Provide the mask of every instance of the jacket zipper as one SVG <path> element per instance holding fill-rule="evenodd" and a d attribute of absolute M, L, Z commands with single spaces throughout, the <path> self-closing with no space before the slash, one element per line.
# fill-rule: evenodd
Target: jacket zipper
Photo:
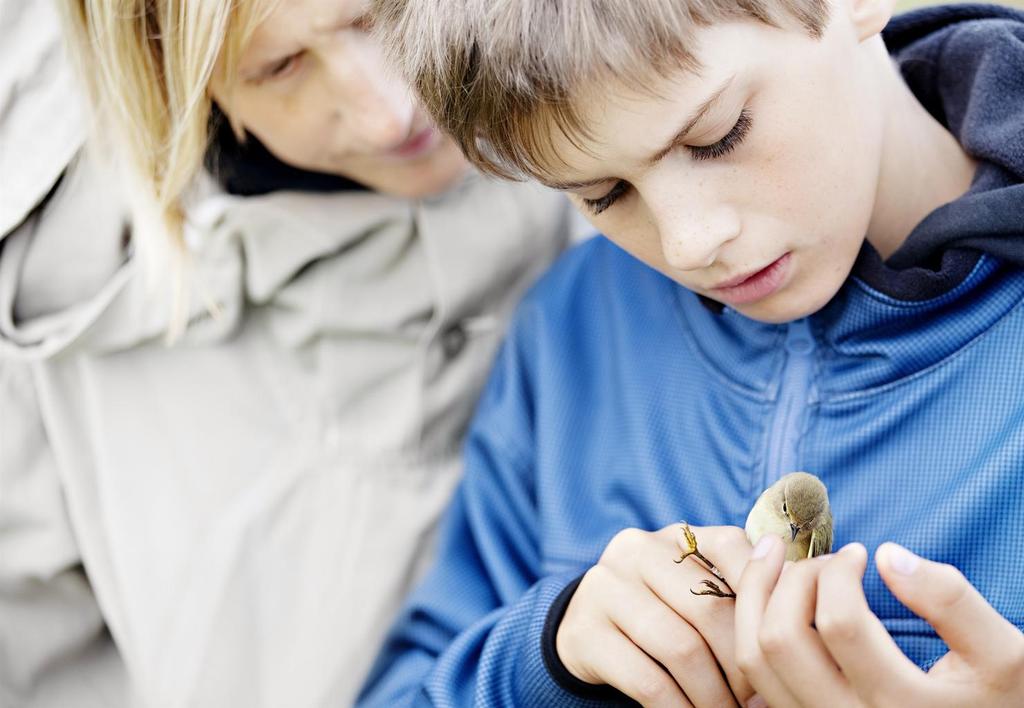
<path fill-rule="evenodd" d="M 808 405 L 813 394 L 814 359 L 816 347 L 807 318 L 788 324 L 785 341 L 785 359 L 781 373 L 774 415 L 769 432 L 767 453 L 765 459 L 762 489 L 766 488 L 789 472 L 798 471 L 797 451 Z"/>

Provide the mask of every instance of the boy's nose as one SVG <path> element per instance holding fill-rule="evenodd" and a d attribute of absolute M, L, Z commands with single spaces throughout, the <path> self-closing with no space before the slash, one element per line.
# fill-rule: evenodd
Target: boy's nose
<path fill-rule="evenodd" d="M 677 212 L 657 220 L 663 255 L 667 264 L 676 271 L 692 271 L 707 268 L 716 261 L 723 247 L 739 235 L 740 223 L 738 216 L 730 207 L 708 207 L 704 209 L 689 210 L 685 213 Z"/>

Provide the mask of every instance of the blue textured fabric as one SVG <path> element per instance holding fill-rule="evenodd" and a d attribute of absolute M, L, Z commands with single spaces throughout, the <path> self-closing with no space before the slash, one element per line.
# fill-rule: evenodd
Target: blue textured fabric
<path fill-rule="evenodd" d="M 801 468 L 819 475 L 830 489 L 838 545 L 860 540 L 872 551 L 883 541 L 894 540 L 929 558 L 956 565 L 1000 613 L 1024 630 L 1024 415 L 1024 270 L 986 254 L 934 297 L 901 299 L 853 277 L 826 308 L 806 319 L 778 326 L 757 323 L 727 309 L 716 315 L 689 292 L 598 237 L 567 254 L 522 303 L 479 407 L 466 446 L 466 475 L 441 530 L 437 561 L 396 624 L 359 701 L 364 706 L 441 705 L 604 706 L 572 695 L 553 680 L 542 663 L 541 634 L 549 609 L 561 590 L 593 564 L 612 537 L 627 526 L 653 530 L 684 519 L 696 525 L 742 524 L 759 491 L 786 472 Z M 868 602 L 906 654 L 921 667 L 931 666 L 947 649 L 930 627 L 892 598 L 872 566 L 864 579 Z M 1023 204 L 988 229 L 1000 236 L 1021 237 Z M 971 205 L 946 211 L 963 221 Z"/>
<path fill-rule="evenodd" d="M 523 303 L 476 415 L 467 450 L 467 473 L 442 531 L 438 560 L 392 634 L 363 698 L 364 705 L 407 705 L 415 698 L 438 705 L 586 705 L 554 684 L 541 663 L 540 633 L 548 608 L 560 589 L 594 563 L 613 535 L 626 526 L 654 530 L 684 518 L 697 525 L 741 524 L 760 490 L 786 470 L 768 455 L 770 432 L 778 426 L 781 382 L 794 353 L 784 344 L 797 323 L 775 326 L 756 323 L 730 311 L 714 315 L 690 293 L 598 237 L 567 255 Z M 838 545 L 859 540 L 871 549 L 892 539 L 929 558 L 957 565 L 1002 614 L 1024 629 L 1024 556 L 1016 539 L 1024 538 L 1024 273 L 984 256 L 960 287 L 930 302 L 897 302 L 854 279 L 831 304 L 810 319 L 811 349 L 795 348 L 814 362 L 806 399 L 786 424 L 785 446 L 796 467 L 818 473 L 831 492 Z M 871 567 L 864 582 L 870 605 L 913 661 L 927 667 L 947 650 L 930 627 L 893 599 Z"/>
<path fill-rule="evenodd" d="M 549 676 L 542 661 L 540 635 L 548 609 L 559 590 L 592 565 L 613 535 L 626 527 L 656 530 L 685 518 L 695 525 L 741 524 L 760 491 L 784 470 L 768 455 L 770 431 L 779 420 L 780 381 L 793 354 L 783 343 L 797 324 L 770 326 L 747 320 L 729 310 L 716 316 L 685 290 L 600 238 L 568 253 L 523 303 L 484 395 L 468 440 L 466 477 L 442 529 L 437 563 L 396 626 L 361 701 L 365 705 L 595 705 L 566 694 Z M 798 467 L 820 474 L 834 503 L 837 544 L 860 541 L 870 549 L 889 539 L 962 570 L 999 612 L 1024 629 L 1024 365 L 1024 273 L 985 256 L 962 285 L 931 302 L 899 302 L 854 280 L 811 321 L 813 377 L 799 412 L 788 421 L 785 445 Z M 871 606 L 912 661 L 928 667 L 946 651 L 931 627 L 901 607 L 870 568 L 864 586 Z"/>

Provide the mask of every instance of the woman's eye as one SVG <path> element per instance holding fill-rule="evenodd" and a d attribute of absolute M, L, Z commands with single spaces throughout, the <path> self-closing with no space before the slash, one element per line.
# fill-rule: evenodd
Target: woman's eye
<path fill-rule="evenodd" d="M 257 79 L 255 83 L 259 83 L 283 78 L 291 74 L 299 64 L 303 55 L 301 51 L 283 59 L 267 67 Z"/>
<path fill-rule="evenodd" d="M 713 144 L 705 146 L 687 146 L 694 159 L 701 160 L 709 160 L 719 158 L 732 152 L 745 138 L 751 129 L 752 121 L 749 110 L 744 107 L 733 127 L 722 139 Z"/>
<path fill-rule="evenodd" d="M 582 202 L 595 217 L 600 214 L 611 206 L 629 190 L 630 184 L 620 179 L 611 189 L 608 193 L 601 197 L 596 199 L 592 199 L 582 198 Z"/>

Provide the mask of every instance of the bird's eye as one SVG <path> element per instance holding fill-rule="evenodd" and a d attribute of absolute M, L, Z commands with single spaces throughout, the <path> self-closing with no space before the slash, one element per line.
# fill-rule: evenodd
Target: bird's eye
<path fill-rule="evenodd" d="M 784 514 L 788 514 L 787 503 L 784 501 L 782 508 Z"/>

